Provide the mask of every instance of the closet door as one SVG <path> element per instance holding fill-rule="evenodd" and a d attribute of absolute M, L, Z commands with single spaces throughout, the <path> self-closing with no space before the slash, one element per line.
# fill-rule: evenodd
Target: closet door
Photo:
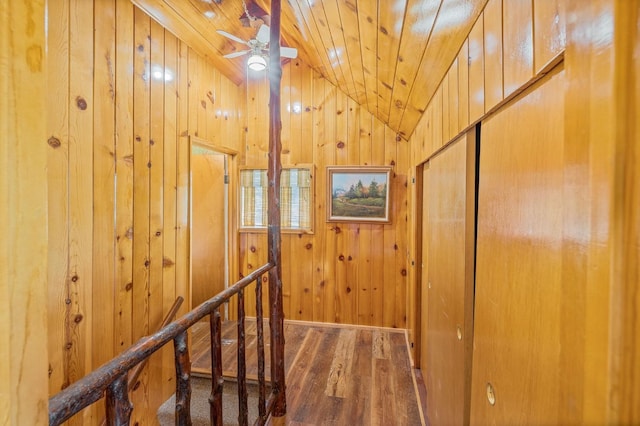
<path fill-rule="evenodd" d="M 427 244 L 425 268 L 427 279 L 422 311 L 426 316 L 423 326 L 426 330 L 423 367 L 427 389 L 427 413 L 430 423 L 436 425 L 462 425 L 468 423 L 469 415 L 470 358 L 472 331 L 473 278 L 473 232 L 469 233 L 473 228 L 475 166 L 475 136 L 472 132 L 454 142 L 442 152 L 429 161 L 429 166 L 425 173 L 424 194 L 426 227 L 424 234 Z"/>
<path fill-rule="evenodd" d="M 475 316 L 471 421 L 474 425 L 567 424 L 582 423 L 576 418 L 559 417 L 581 409 L 574 403 L 578 400 L 563 392 L 571 387 L 570 383 L 582 380 L 569 372 L 580 362 L 579 352 L 573 346 L 560 344 L 572 334 L 580 331 L 564 329 L 563 313 L 568 316 L 574 300 L 563 299 L 563 288 L 581 284 L 571 280 L 563 281 L 563 189 L 565 174 L 573 170 L 564 164 L 564 71 L 557 70 L 483 123 L 480 162 Z"/>

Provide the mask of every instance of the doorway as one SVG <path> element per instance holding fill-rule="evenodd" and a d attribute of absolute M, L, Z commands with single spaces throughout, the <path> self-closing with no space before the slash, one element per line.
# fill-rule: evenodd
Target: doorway
<path fill-rule="evenodd" d="M 197 138 L 191 138 L 191 178 L 190 193 L 191 215 L 191 305 L 192 309 L 219 293 L 229 286 L 230 268 L 230 207 L 230 165 L 234 156 L 227 152 L 222 152 L 205 141 Z M 228 318 L 228 309 L 225 304 L 223 317 Z"/>

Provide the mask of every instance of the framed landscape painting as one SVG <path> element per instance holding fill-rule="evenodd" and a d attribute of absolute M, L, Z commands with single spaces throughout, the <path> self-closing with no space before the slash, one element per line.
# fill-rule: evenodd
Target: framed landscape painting
<path fill-rule="evenodd" d="M 386 223 L 390 222 L 389 210 L 390 176 L 392 167 L 384 167 L 366 166 L 362 167 L 340 166 L 329 166 L 327 170 L 328 187 L 327 194 L 327 221 L 334 222 L 375 222 Z"/>

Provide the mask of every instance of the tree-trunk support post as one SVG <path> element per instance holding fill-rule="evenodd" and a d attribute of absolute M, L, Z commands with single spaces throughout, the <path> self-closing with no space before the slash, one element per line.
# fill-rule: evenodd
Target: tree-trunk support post
<path fill-rule="evenodd" d="M 281 0 L 272 0 L 271 5 L 271 17 L 269 51 L 269 83 L 270 89 L 269 112 L 269 151 L 268 174 L 268 241 L 269 247 L 268 260 L 276 266 L 269 271 L 269 292 L 271 343 L 271 380 L 273 392 L 277 395 L 274 407 L 273 417 L 283 417 L 286 413 L 286 404 L 284 358 L 284 320 L 281 274 L 281 259 L 280 248 L 281 244 L 280 227 L 280 190 L 281 152 L 281 99 L 280 95 L 282 70 L 280 60 L 280 26 Z"/>

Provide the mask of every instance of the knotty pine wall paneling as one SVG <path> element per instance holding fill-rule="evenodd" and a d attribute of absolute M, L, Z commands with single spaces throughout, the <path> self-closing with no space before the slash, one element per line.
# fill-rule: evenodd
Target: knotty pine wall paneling
<path fill-rule="evenodd" d="M 241 152 L 246 97 L 244 89 L 226 81 L 208 62 L 126 0 L 82 1 L 55 0 L 48 9 L 48 37 L 47 154 L 47 167 L 49 208 L 48 289 L 49 395 L 59 391 L 123 350 L 139 338 L 156 330 L 177 295 L 187 298 L 181 312 L 188 306 L 189 260 L 189 135 L 203 133 L 217 146 Z M 168 347 L 152 357 L 132 395 L 135 407 L 132 420 L 144 425 L 155 418 L 156 407 L 175 390 L 172 348 Z M 100 422 L 104 414 L 100 409 L 88 409 L 74 418 L 73 423 L 92 424 Z"/>
<path fill-rule="evenodd" d="M 313 234 L 283 233 L 282 238 L 284 305 L 286 318 L 325 322 L 402 327 L 406 326 L 407 239 L 406 235 L 407 211 L 407 173 L 410 153 L 408 143 L 345 94 L 297 59 L 284 65 L 283 93 L 287 94 L 282 106 L 283 120 L 283 141 L 287 140 L 286 157 L 290 165 L 313 164 L 315 193 Z M 392 165 L 394 170 L 391 186 L 392 193 L 392 224 L 326 223 L 326 167 L 331 165 Z M 245 166 L 266 168 L 267 151 L 268 122 L 260 117 L 267 116 L 267 102 L 262 102 L 268 95 L 265 80 L 253 79 L 248 81 L 247 90 L 248 101 Z M 245 275 L 261 264 L 257 255 L 266 251 L 266 234 L 242 232 L 240 238 L 241 274 Z"/>
<path fill-rule="evenodd" d="M 1 2 L 0 7 L 0 84 L 2 95 L 0 106 L 0 127 L 3 139 L 0 149 L 0 231 L 3 236 L 0 247 L 0 355 L 3 361 L 0 367 L 0 424 L 12 426 L 46 424 L 48 420 L 47 405 L 47 301 L 48 293 L 46 284 L 48 267 L 47 196 L 48 178 L 53 175 L 46 168 L 49 145 L 61 146 L 61 142 L 52 140 L 47 144 L 45 117 L 49 114 L 43 94 L 47 89 L 46 59 L 45 54 L 47 46 L 44 26 L 35 24 L 44 22 L 45 2 Z M 60 292 L 53 292 L 56 297 L 60 298 Z"/>

